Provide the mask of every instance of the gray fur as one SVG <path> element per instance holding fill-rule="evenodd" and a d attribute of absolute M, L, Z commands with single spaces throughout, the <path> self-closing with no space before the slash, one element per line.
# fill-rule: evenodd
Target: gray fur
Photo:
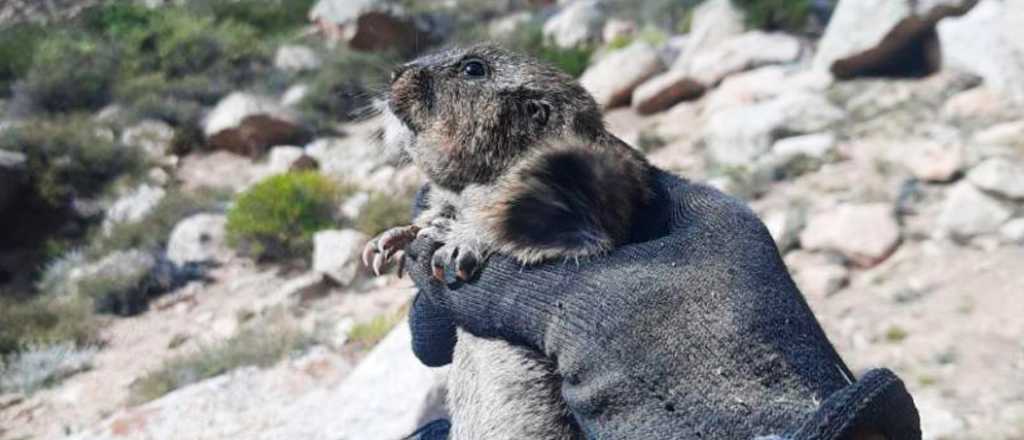
<path fill-rule="evenodd" d="M 430 178 L 429 207 L 413 221 L 422 234 L 432 234 L 444 245 L 432 255 L 435 268 L 452 267 L 460 279 L 468 279 L 495 252 L 513 256 L 526 265 L 561 258 L 582 258 L 602 253 L 627 240 L 633 214 L 648 200 L 649 168 L 644 157 L 605 130 L 600 112 L 592 97 L 569 76 L 536 60 L 485 45 L 432 54 L 402 66 L 395 72 L 385 112 L 389 123 L 380 137 L 385 143 L 402 147 L 411 161 Z M 449 381 L 449 402 L 453 417 L 452 440 L 507 439 L 569 439 L 582 438 L 561 397 L 561 380 L 552 363 L 539 354 L 496 340 L 485 340 L 460 330 Z M 482 61 L 487 67 L 485 76 L 467 74 L 464 69 L 470 61 Z M 368 249 L 388 255 L 394 250 L 381 250 L 374 242 Z"/>

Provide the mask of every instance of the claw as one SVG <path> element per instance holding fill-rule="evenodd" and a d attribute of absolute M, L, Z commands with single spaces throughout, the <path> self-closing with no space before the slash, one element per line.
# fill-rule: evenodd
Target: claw
<path fill-rule="evenodd" d="M 435 266 L 433 266 L 433 274 L 434 278 L 440 282 L 445 282 L 444 269 L 443 267 Z"/>
<path fill-rule="evenodd" d="M 376 252 L 376 246 L 375 248 L 376 240 L 370 242 L 365 245 L 362 254 L 362 261 L 365 267 L 370 267 L 371 262 L 371 258 Z"/>
<path fill-rule="evenodd" d="M 385 258 L 382 254 L 378 254 L 374 256 L 373 265 L 373 270 L 376 275 L 379 276 L 381 275 L 381 270 L 385 262 Z"/>
<path fill-rule="evenodd" d="M 395 256 L 398 260 L 397 274 L 398 278 L 402 278 L 403 276 L 405 263 L 404 252 L 398 251 Z"/>

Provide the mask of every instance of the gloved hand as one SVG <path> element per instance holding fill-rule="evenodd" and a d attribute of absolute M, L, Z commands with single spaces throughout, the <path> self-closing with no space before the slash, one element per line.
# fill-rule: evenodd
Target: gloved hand
<path fill-rule="evenodd" d="M 802 439 L 852 439 L 864 432 L 901 440 L 921 438 L 916 410 L 899 379 L 886 370 L 874 370 L 853 386 L 853 376 L 836 353 L 788 273 L 769 234 L 757 217 L 742 203 L 715 190 L 658 171 L 654 180 L 655 200 L 634 226 L 633 240 L 606 255 L 579 262 L 557 262 L 525 267 L 505 256 L 492 255 L 475 281 L 445 285 L 432 278 L 430 256 L 440 244 L 421 238 L 408 247 L 406 268 L 420 290 L 412 314 L 415 350 L 421 358 L 434 365 L 450 361 L 455 324 L 478 336 L 499 338 L 535 349 L 556 361 L 563 383 L 563 395 L 587 437 L 605 439 L 749 439 L 761 436 Z"/>

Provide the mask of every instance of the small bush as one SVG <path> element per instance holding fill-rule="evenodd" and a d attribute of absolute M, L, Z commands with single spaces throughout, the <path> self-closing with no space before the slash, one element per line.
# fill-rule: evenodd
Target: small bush
<path fill-rule="evenodd" d="M 124 147 L 98 132 L 98 128 L 89 119 L 82 117 L 63 117 L 50 120 L 38 120 L 8 130 L 0 136 L 0 149 L 23 152 L 27 157 L 30 180 L 37 195 L 52 206 L 65 206 L 73 197 L 91 197 L 97 195 L 112 181 L 120 175 L 140 173 L 143 163 L 139 150 Z"/>
<path fill-rule="evenodd" d="M 0 320 L 3 324 L 0 328 L 0 355 L 11 354 L 27 346 L 60 344 L 69 343 L 79 347 L 97 344 L 101 322 L 93 313 L 93 306 L 89 300 L 45 294 L 32 299 L 20 301 L 6 299 L 0 301 Z"/>
<path fill-rule="evenodd" d="M 370 236 L 375 236 L 393 227 L 409 224 L 411 214 L 412 196 L 397 196 L 381 193 L 373 193 L 356 220 L 356 229 Z"/>
<path fill-rule="evenodd" d="M 138 404 L 154 400 L 178 388 L 226 373 L 237 368 L 249 366 L 269 367 L 290 354 L 304 349 L 311 344 L 311 339 L 297 330 L 280 326 L 261 326 L 246 330 L 231 338 L 217 344 L 205 347 L 194 353 L 168 361 L 157 370 L 146 375 L 132 385 L 132 402 Z"/>
<path fill-rule="evenodd" d="M 32 345 L 17 353 L 7 356 L 0 364 L 0 393 L 15 392 L 30 394 L 38 390 L 54 385 L 65 378 L 77 373 L 91 368 L 91 362 L 97 351 L 95 347 L 79 348 L 70 343 L 60 343 L 51 345 Z"/>
<path fill-rule="evenodd" d="M 807 25 L 811 10 L 812 0 L 733 0 L 734 4 L 744 10 L 747 24 L 751 28 L 770 30 L 802 31 Z"/>
<path fill-rule="evenodd" d="M 34 54 L 39 43 L 45 38 L 46 32 L 41 26 L 32 24 L 15 24 L 0 29 L 0 97 L 9 96 L 11 84 L 17 79 L 23 78 L 31 67 Z"/>
<path fill-rule="evenodd" d="M 311 249 L 312 237 L 316 232 L 335 226 L 335 210 L 343 195 L 338 185 L 316 172 L 300 172 L 273 176 L 259 183 L 240 195 L 228 213 L 227 237 L 230 244 L 245 253 L 257 258 L 276 259 L 307 255 Z"/>
<path fill-rule="evenodd" d="M 96 109 L 105 105 L 111 100 L 112 88 L 119 66 L 119 55 L 113 47 L 87 34 L 66 32 L 48 38 L 39 44 L 33 57 L 32 66 L 26 74 L 20 89 L 31 102 L 43 110 L 51 112 L 65 112 Z"/>

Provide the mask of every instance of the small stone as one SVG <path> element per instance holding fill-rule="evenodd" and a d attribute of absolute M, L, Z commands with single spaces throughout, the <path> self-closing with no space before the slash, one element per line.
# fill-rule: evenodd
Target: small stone
<path fill-rule="evenodd" d="M 958 143 L 942 143 L 929 140 L 919 140 L 906 145 L 903 163 L 915 177 L 921 180 L 931 182 L 947 182 L 954 178 L 962 169 L 964 165 L 964 150 L 962 145 Z"/>
<path fill-rule="evenodd" d="M 588 68 L 578 82 L 592 95 L 603 110 L 629 104 L 634 89 L 647 80 L 665 69 L 656 49 L 647 43 L 637 42 L 625 48 L 610 53 Z"/>
<path fill-rule="evenodd" d="M 691 78 L 684 70 L 671 70 L 654 77 L 638 86 L 633 92 L 632 99 L 632 104 L 637 113 L 645 115 L 659 112 L 667 109 L 680 102 L 700 98 L 706 89 L 702 84 Z"/>
<path fill-rule="evenodd" d="M 281 97 L 280 101 L 282 105 L 289 107 L 294 107 L 301 103 L 305 99 L 309 92 L 310 87 L 305 84 L 297 84 L 288 88 Z"/>
<path fill-rule="evenodd" d="M 793 274 L 794 280 L 803 293 L 815 297 L 827 297 L 839 291 L 849 283 L 849 270 L 839 262 L 825 254 L 813 253 L 805 251 L 795 251 L 784 257 L 787 266 Z"/>
<path fill-rule="evenodd" d="M 815 214 L 809 220 L 807 226 L 800 236 L 800 243 L 804 249 L 813 250 L 836 251 L 858 266 L 865 267 L 874 266 L 889 256 L 900 243 L 901 235 L 899 225 L 894 217 L 892 206 L 882 203 L 870 204 L 844 204 L 833 209 Z"/>
<path fill-rule="evenodd" d="M 603 42 L 610 43 L 622 39 L 632 38 L 637 33 L 637 23 L 633 21 L 616 18 L 610 18 L 604 25 L 602 32 Z"/>
<path fill-rule="evenodd" d="M 145 120 L 131 127 L 125 129 L 121 136 L 121 142 L 127 146 L 139 148 L 145 153 L 146 157 L 156 160 L 162 159 L 170 150 L 170 145 L 174 137 L 174 128 L 164 122 L 156 120 Z"/>
<path fill-rule="evenodd" d="M 150 181 L 156 185 L 165 186 L 170 182 L 170 175 L 162 168 L 158 167 L 154 167 L 147 172 L 147 176 Z"/>
<path fill-rule="evenodd" d="M 1024 218 L 1018 218 L 1009 221 L 1003 225 L 999 233 L 1005 243 L 1018 244 L 1024 245 Z"/>
<path fill-rule="evenodd" d="M 287 71 L 296 72 L 311 70 L 316 70 L 322 65 L 322 61 L 317 53 L 312 49 L 306 46 L 298 45 L 283 45 L 277 49 L 274 63 L 276 68 Z"/>
<path fill-rule="evenodd" d="M 269 148 L 276 145 L 301 144 L 306 142 L 308 134 L 299 121 L 299 116 L 293 111 L 279 104 L 274 100 L 266 97 L 240 92 L 235 92 L 222 99 L 204 120 L 203 127 L 204 133 L 211 147 L 250 157 L 259 157 Z"/>
<path fill-rule="evenodd" d="M 780 251 L 784 253 L 798 244 L 799 235 L 806 223 L 806 212 L 801 208 L 793 206 L 786 209 L 778 210 L 768 213 L 764 218 L 764 222 Z"/>
<path fill-rule="evenodd" d="M 835 153 L 836 141 L 835 135 L 831 133 L 818 133 L 809 135 L 795 136 L 781 139 L 773 144 L 772 149 L 773 154 L 783 157 L 806 157 L 819 160 L 825 160 L 830 155 Z"/>
<path fill-rule="evenodd" d="M 344 230 L 327 230 L 318 232 L 314 236 L 313 270 L 323 273 L 342 286 L 346 286 L 352 283 L 358 275 L 361 263 L 361 252 L 364 245 L 369 239 L 365 234 L 351 229 Z"/>
<path fill-rule="evenodd" d="M 601 28 L 605 18 L 605 13 L 600 2 L 595 0 L 575 0 L 566 5 L 563 9 L 546 21 L 543 27 L 543 36 L 558 46 L 564 48 L 578 47 L 595 41 L 600 38 Z"/>
<path fill-rule="evenodd" d="M 341 205 L 340 210 L 344 217 L 353 220 L 359 217 L 370 198 L 369 192 L 359 192 L 351 196 Z"/>
<path fill-rule="evenodd" d="M 938 219 L 939 231 L 940 235 L 948 235 L 958 239 L 968 239 L 979 235 L 993 233 L 1013 215 L 1013 210 L 1000 201 L 986 194 L 969 182 L 961 180 L 950 189 Z"/>
<path fill-rule="evenodd" d="M 170 261 L 179 266 L 184 266 L 190 263 L 223 262 L 230 258 L 231 252 L 226 242 L 225 228 L 227 221 L 226 216 L 219 214 L 200 213 L 187 218 L 178 223 L 171 232 L 167 246 L 167 256 Z"/>
<path fill-rule="evenodd" d="M 142 221 L 165 197 L 166 191 L 160 187 L 143 184 L 116 200 L 106 211 L 103 226 L 104 234 L 110 234 L 115 225 Z"/>
<path fill-rule="evenodd" d="M 270 173 L 277 174 L 287 173 L 295 162 L 304 156 L 305 152 L 303 148 L 294 146 L 279 146 L 271 149 L 268 155 L 268 167 Z"/>
<path fill-rule="evenodd" d="M 991 158 L 976 166 L 968 172 L 967 179 L 977 187 L 1003 197 L 1014 199 L 1024 199 L 1024 166 L 1015 163 L 1003 158 Z"/>
<path fill-rule="evenodd" d="M 780 33 L 767 33 L 759 31 L 752 31 L 728 39 L 699 53 L 690 63 L 687 70 L 692 78 L 709 87 L 717 84 L 729 75 L 767 65 L 794 62 L 801 54 L 800 42 L 794 37 Z"/>
<path fill-rule="evenodd" d="M 977 121 L 982 122 L 996 120 L 1011 112 L 1004 97 L 993 89 L 983 85 L 959 93 L 948 99 L 941 109 L 941 114 L 946 120 L 955 121 Z"/>
<path fill-rule="evenodd" d="M 993 145 L 1020 146 L 1024 145 L 1024 120 L 1012 122 L 1002 123 L 991 126 L 975 134 L 973 138 L 973 143 L 984 145 Z"/>

